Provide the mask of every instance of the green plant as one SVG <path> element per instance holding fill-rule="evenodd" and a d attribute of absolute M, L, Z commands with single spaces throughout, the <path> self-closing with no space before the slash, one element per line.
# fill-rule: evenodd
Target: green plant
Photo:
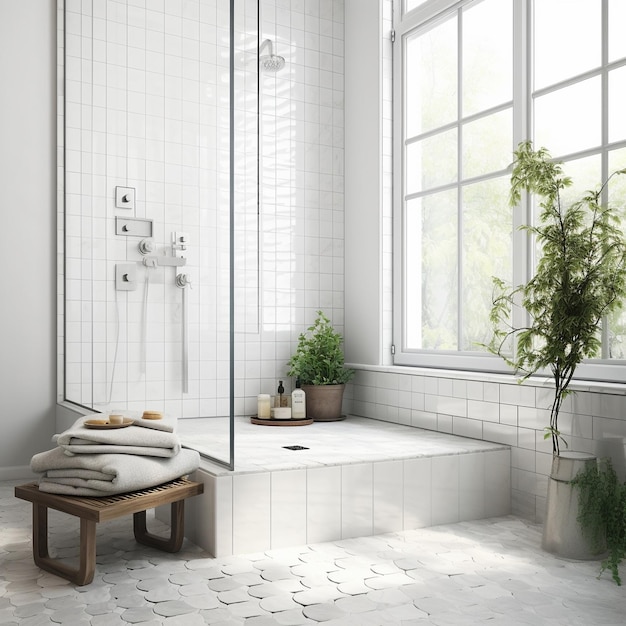
<path fill-rule="evenodd" d="M 300 333 L 297 349 L 288 363 L 289 367 L 288 376 L 299 378 L 301 383 L 307 385 L 326 385 L 341 384 L 349 382 L 354 374 L 354 371 L 344 366 L 344 356 L 341 346 L 343 340 L 340 334 L 335 331 L 330 321 L 322 311 L 318 311 L 314 324 L 307 329 L 307 333 Z"/>
<path fill-rule="evenodd" d="M 563 175 L 560 164 L 553 162 L 545 147 L 534 152 L 531 142 L 521 142 L 515 154 L 511 178 L 510 201 L 512 206 L 519 205 L 522 191 L 536 194 L 540 199 L 540 213 L 537 225 L 521 227 L 535 237 L 540 249 L 540 257 L 533 277 L 525 284 L 514 287 L 507 286 L 500 278 L 494 278 L 494 296 L 490 318 L 494 331 L 488 350 L 500 356 L 523 376 L 521 382 L 539 371 L 550 370 L 555 386 L 546 438 L 552 437 L 553 454 L 559 454 L 562 438 L 558 424 L 559 413 L 576 368 L 583 358 L 596 356 L 601 344 L 598 332 L 604 317 L 621 305 L 621 300 L 626 294 L 626 243 L 615 212 L 603 204 L 605 188 L 612 176 L 626 173 L 623 169 L 611 175 L 598 190 L 585 192 L 583 197 L 567 206 L 562 203 L 561 191 L 572 184 L 571 179 Z M 527 313 L 528 326 L 514 327 L 511 320 L 513 306 L 521 306 Z"/>
<path fill-rule="evenodd" d="M 626 483 L 620 483 L 610 460 L 604 459 L 580 472 L 571 483 L 579 490 L 579 507 L 578 520 L 585 536 L 598 549 L 606 539 L 608 555 L 601 563 L 600 577 L 605 570 L 609 569 L 615 582 L 620 585 L 619 565 L 626 556 Z"/>

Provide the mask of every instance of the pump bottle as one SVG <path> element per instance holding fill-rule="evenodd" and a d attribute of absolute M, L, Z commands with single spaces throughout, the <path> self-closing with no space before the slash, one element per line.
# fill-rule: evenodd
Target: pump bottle
<path fill-rule="evenodd" d="M 306 419 L 306 396 L 304 391 L 300 387 L 300 381 L 298 378 L 296 381 L 296 389 L 292 393 L 291 399 L 292 409 L 292 419 Z"/>

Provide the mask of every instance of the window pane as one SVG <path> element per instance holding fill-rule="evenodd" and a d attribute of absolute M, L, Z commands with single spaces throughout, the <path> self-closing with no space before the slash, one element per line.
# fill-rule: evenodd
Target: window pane
<path fill-rule="evenodd" d="M 601 65 L 601 2 L 597 0 L 535 0 L 534 5 L 534 43 L 535 47 L 534 64 L 534 86 L 537 90 Z"/>
<path fill-rule="evenodd" d="M 411 349 L 425 349 L 456 350 L 458 346 L 457 335 L 458 282 L 457 267 L 457 191 L 448 191 L 409 201 L 406 205 L 406 278 L 405 287 L 406 309 L 406 348 Z"/>
<path fill-rule="evenodd" d="M 537 147 L 544 146 L 548 148 L 553 156 L 563 155 L 601 145 L 601 101 L 600 78 L 596 77 L 535 99 L 535 143 Z"/>
<path fill-rule="evenodd" d="M 562 164 L 563 173 L 572 179 L 572 185 L 564 189 L 561 195 L 562 201 L 566 206 L 580 199 L 586 191 L 598 189 L 601 183 L 601 160 L 599 154 L 585 158 L 566 162 Z"/>
<path fill-rule="evenodd" d="M 512 0 L 487 0 L 479 4 L 473 5 L 463 13 L 463 89 L 462 93 L 463 107 L 463 116 L 467 116 L 507 102 L 512 99 Z"/>
<path fill-rule="evenodd" d="M 620 141 L 626 139 L 626 66 L 609 72 L 609 142 Z"/>
<path fill-rule="evenodd" d="M 429 0 L 405 0 L 405 7 L 403 11 L 408 12 L 421 5 L 428 1 Z"/>
<path fill-rule="evenodd" d="M 492 331 L 488 320 L 492 302 L 493 286 L 492 277 L 497 276 L 512 285 L 512 210 L 508 203 L 509 181 L 507 176 L 467 186 L 463 191 L 463 233 L 462 332 L 463 336 L 461 349 L 473 351 L 480 349 L 477 343 L 489 343 Z"/>
<path fill-rule="evenodd" d="M 453 129 L 407 145 L 406 154 L 406 193 L 410 194 L 457 181 L 457 155 L 458 151 L 457 130 Z"/>
<path fill-rule="evenodd" d="M 624 35 L 624 26 L 626 23 L 626 3 L 622 0 L 609 0 L 609 15 L 608 19 L 609 29 L 609 63 L 626 56 L 626 38 Z"/>
<path fill-rule="evenodd" d="M 626 359 L 626 307 L 612 313 L 608 320 L 608 357 L 614 359 Z M 626 175 L 620 175 L 612 178 L 609 184 L 609 203 L 619 210 L 622 226 L 626 229 Z M 609 153 L 609 173 L 626 168 L 626 148 Z"/>
<path fill-rule="evenodd" d="M 512 110 L 508 110 L 480 119 L 463 126 L 463 166 L 462 175 L 464 179 L 504 169 L 512 162 Z"/>
<path fill-rule="evenodd" d="M 457 18 L 452 18 L 427 31 L 409 37 L 406 46 L 406 133 L 409 138 L 456 120 L 457 110 Z"/>

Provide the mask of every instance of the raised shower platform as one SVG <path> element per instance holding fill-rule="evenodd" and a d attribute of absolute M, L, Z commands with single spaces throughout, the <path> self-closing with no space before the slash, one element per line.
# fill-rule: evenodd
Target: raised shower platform
<path fill-rule="evenodd" d="M 249 419 L 237 418 L 235 425 L 235 470 L 231 472 L 204 459 L 193 478 L 204 483 L 204 494 L 189 502 L 186 529 L 189 538 L 215 556 L 258 552 L 292 546 L 364 536 L 510 514 L 510 450 L 508 446 L 414 428 L 371 419 L 349 416 L 345 421 L 292 428 L 268 428 L 251 424 Z M 178 429 L 184 445 L 202 451 L 206 445 L 214 448 L 216 434 L 202 434 L 198 420 L 180 420 Z"/>

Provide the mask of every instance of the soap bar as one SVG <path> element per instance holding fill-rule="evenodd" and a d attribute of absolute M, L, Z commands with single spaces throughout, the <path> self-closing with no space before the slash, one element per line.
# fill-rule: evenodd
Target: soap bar
<path fill-rule="evenodd" d="M 149 410 L 145 410 L 142 415 L 142 419 L 153 420 L 159 420 L 163 418 L 163 416 L 162 412 L 158 411 Z"/>

